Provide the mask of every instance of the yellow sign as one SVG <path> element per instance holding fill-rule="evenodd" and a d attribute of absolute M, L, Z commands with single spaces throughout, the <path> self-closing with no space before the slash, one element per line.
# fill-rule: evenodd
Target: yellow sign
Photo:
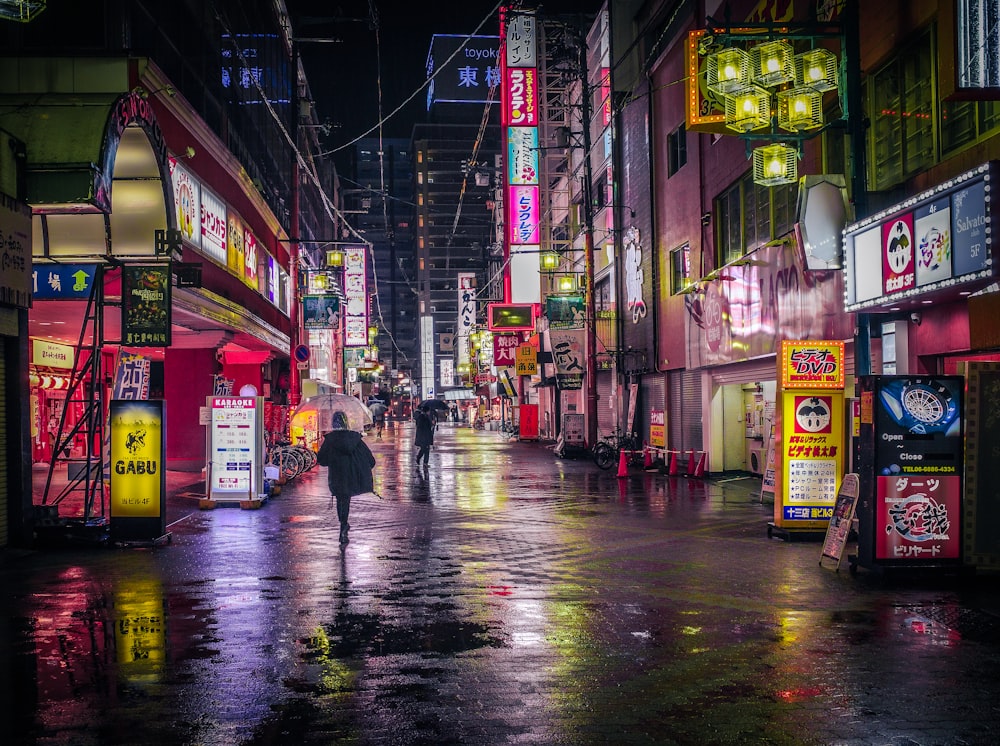
<path fill-rule="evenodd" d="M 73 369 L 75 348 L 71 346 L 55 343 L 39 339 L 32 339 L 32 363 L 36 365 L 69 370 Z"/>
<path fill-rule="evenodd" d="M 844 356 L 844 341 L 838 341 L 783 340 L 781 344 L 781 389 L 803 389 L 842 390 L 845 385 Z"/>
<path fill-rule="evenodd" d="M 115 400 L 112 404 L 110 423 L 110 479 L 111 499 L 110 506 L 112 518 L 156 518 L 161 515 L 164 458 L 163 405 L 162 401 L 137 401 Z"/>
<path fill-rule="evenodd" d="M 842 392 L 783 391 L 782 396 L 782 420 L 783 436 L 780 442 L 783 484 L 780 515 L 776 515 L 779 524 L 802 526 L 814 521 L 828 521 L 831 516 L 843 470 L 844 454 L 844 400 Z"/>
<path fill-rule="evenodd" d="M 537 374 L 537 355 L 535 347 L 530 344 L 523 344 L 517 347 L 515 360 L 516 370 L 516 374 L 528 376 Z"/>

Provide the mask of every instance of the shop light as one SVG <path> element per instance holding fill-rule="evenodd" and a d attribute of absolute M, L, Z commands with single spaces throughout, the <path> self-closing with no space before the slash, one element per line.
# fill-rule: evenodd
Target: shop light
<path fill-rule="evenodd" d="M 822 94 L 811 87 L 803 86 L 779 92 L 777 96 L 778 109 L 777 114 L 779 127 L 794 132 L 819 128 L 823 123 L 823 109 Z"/>
<path fill-rule="evenodd" d="M 552 251 L 545 251 L 540 256 L 540 265 L 542 270 L 551 271 L 559 267 L 561 258 L 558 252 Z"/>
<path fill-rule="evenodd" d="M 744 50 L 734 47 L 721 50 L 709 55 L 706 62 L 707 85 L 710 90 L 720 95 L 732 95 L 745 89 L 749 83 L 748 77 L 749 57 Z"/>
<path fill-rule="evenodd" d="M 725 97 L 725 121 L 726 127 L 738 132 L 747 132 L 768 126 L 771 117 L 770 106 L 770 92 L 758 86 L 751 86 L 740 93 Z"/>
<path fill-rule="evenodd" d="M 836 55 L 828 50 L 820 48 L 805 52 L 796 56 L 793 60 L 796 86 L 808 86 L 821 93 L 838 89 L 837 59 Z"/>
<path fill-rule="evenodd" d="M 797 160 L 798 154 L 796 149 L 782 143 L 777 143 L 772 145 L 762 146 L 754 149 L 752 156 L 753 164 L 753 179 L 756 184 L 768 187 L 794 183 L 798 180 L 797 167 Z"/>
<path fill-rule="evenodd" d="M 577 281 L 575 275 L 566 275 L 564 276 L 560 276 L 557 280 L 557 288 L 559 293 L 571 293 L 577 291 Z"/>
<path fill-rule="evenodd" d="M 337 249 L 326 250 L 326 264 L 328 268 L 334 268 L 339 269 L 344 267 L 344 258 L 345 256 L 344 251 Z"/>
<path fill-rule="evenodd" d="M 750 54 L 750 78 L 754 83 L 768 88 L 777 86 L 793 80 L 794 74 L 793 56 L 794 50 L 789 42 L 779 41 L 760 44 L 752 48 Z"/>

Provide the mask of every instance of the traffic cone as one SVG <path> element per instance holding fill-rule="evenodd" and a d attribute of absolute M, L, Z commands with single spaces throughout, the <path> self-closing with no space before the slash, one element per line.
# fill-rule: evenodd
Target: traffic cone
<path fill-rule="evenodd" d="M 678 457 L 679 451 L 672 450 L 668 452 L 670 454 L 669 458 L 668 475 L 671 476 L 677 476 L 678 472 Z"/>
<path fill-rule="evenodd" d="M 686 474 L 688 476 L 693 476 L 695 469 L 695 452 L 694 448 L 690 452 L 688 462 Z"/>
<path fill-rule="evenodd" d="M 707 453 L 704 451 L 698 451 L 699 455 L 696 461 L 696 463 L 693 476 L 697 478 L 704 478 L 705 474 L 705 463 L 707 459 Z"/>
<path fill-rule="evenodd" d="M 648 443 L 644 443 L 643 465 L 644 469 L 648 469 L 652 467 L 653 463 L 651 453 L 649 448 Z"/>
<path fill-rule="evenodd" d="M 627 457 L 626 453 L 623 448 L 620 452 L 619 464 L 617 476 L 619 478 L 624 478 L 628 476 L 628 472 Z"/>

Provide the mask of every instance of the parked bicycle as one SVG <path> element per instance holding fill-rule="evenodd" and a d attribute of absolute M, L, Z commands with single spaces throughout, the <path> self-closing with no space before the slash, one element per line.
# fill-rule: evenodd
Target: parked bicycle
<path fill-rule="evenodd" d="M 627 460 L 630 465 L 641 462 L 642 458 L 642 445 L 637 433 L 626 433 L 617 427 L 610 435 L 602 436 L 592 449 L 592 456 L 596 465 L 606 471 L 619 462 L 621 452 L 625 451 Z"/>
<path fill-rule="evenodd" d="M 316 453 L 311 449 L 302 445 L 293 445 L 289 442 L 278 442 L 267 447 L 266 464 L 278 467 L 280 476 L 284 481 L 288 481 L 313 468 L 316 464 Z"/>

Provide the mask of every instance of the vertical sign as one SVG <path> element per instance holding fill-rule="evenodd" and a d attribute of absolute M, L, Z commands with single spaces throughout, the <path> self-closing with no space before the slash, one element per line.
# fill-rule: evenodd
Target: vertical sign
<path fill-rule="evenodd" d="M 166 454 L 165 409 L 163 400 L 147 401 L 130 401 L 112 400 L 110 404 L 110 531 L 115 540 L 152 540 L 165 535 L 165 460 Z"/>
<path fill-rule="evenodd" d="M 122 268 L 121 331 L 121 344 L 127 347 L 166 347 L 171 345 L 171 273 L 168 265 L 142 266 L 126 266 Z"/>
<path fill-rule="evenodd" d="M 584 371 L 584 351 L 585 343 L 583 330 L 560 329 L 549 331 L 553 357 L 556 369 L 556 385 L 559 390 L 581 390 Z"/>
<path fill-rule="evenodd" d="M 462 272 L 458 274 L 458 326 L 457 330 L 458 358 L 459 365 L 470 363 L 469 350 L 469 336 L 475 324 L 477 312 L 476 306 L 475 273 Z"/>
<path fill-rule="evenodd" d="M 210 468 L 209 499 L 230 496 L 255 496 L 261 485 L 262 430 L 261 423 L 262 397 L 237 397 L 211 396 L 207 403 L 211 410 L 210 443 Z"/>
<path fill-rule="evenodd" d="M 505 189 L 506 230 L 504 237 L 504 302 L 513 302 L 517 292 L 517 301 L 538 303 L 538 291 L 526 289 L 539 287 L 539 246 L 541 237 L 537 153 L 539 114 L 536 20 L 533 12 L 511 11 L 505 8 L 501 12 L 500 18 L 504 52 L 501 59 L 501 128 L 505 142 L 502 152 Z M 511 245 L 531 246 L 526 254 L 512 256 Z"/>
<path fill-rule="evenodd" d="M 844 343 L 840 341 L 783 340 L 781 346 L 779 378 L 781 399 L 781 421 L 780 454 L 775 454 L 781 477 L 775 491 L 774 521 L 777 526 L 794 529 L 814 530 L 825 527 L 833 512 L 843 466 L 845 437 L 844 422 Z"/>
<path fill-rule="evenodd" d="M 201 243 L 202 251 L 208 256 L 223 264 L 227 264 L 227 224 L 225 203 L 207 189 L 202 188 L 200 216 L 201 220 Z"/>
<path fill-rule="evenodd" d="M 112 394 L 112 400 L 145 400 L 149 398 L 151 359 L 143 355 L 121 352 L 119 356 L 115 372 Z"/>
<path fill-rule="evenodd" d="M 177 225 L 184 240 L 201 249 L 202 240 L 201 199 L 200 183 L 174 158 L 170 158 L 169 163 L 174 195 L 174 208 L 177 220 Z"/>
<path fill-rule="evenodd" d="M 958 376 L 900 376 L 878 376 L 874 402 L 876 493 L 874 524 L 874 560 L 909 564 L 956 560 L 960 559 L 962 514 L 961 507 L 963 459 L 962 404 L 963 378 Z"/>
<path fill-rule="evenodd" d="M 368 302 L 366 272 L 366 248 L 362 246 L 348 247 L 344 253 L 344 290 L 345 302 L 344 317 L 345 321 L 344 344 L 349 347 L 368 346 Z"/>

